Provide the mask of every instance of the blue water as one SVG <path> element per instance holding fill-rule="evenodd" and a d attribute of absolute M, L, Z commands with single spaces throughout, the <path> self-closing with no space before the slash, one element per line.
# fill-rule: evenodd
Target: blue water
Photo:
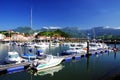
<path fill-rule="evenodd" d="M 54 68 L 54 67 L 47 70 L 46 71 L 36 72 L 32 70 L 27 70 L 15 73 L 9 74 L 4 74 L 0 75 L 0 80 L 116 80 L 111 78 L 113 76 L 119 75 L 120 73 L 120 51 L 116 52 L 113 52 L 105 53 L 97 55 L 93 55 L 89 57 L 84 57 L 77 60 L 73 60 L 65 62 L 62 62 L 61 64 Z M 4 61 L 4 57 L 6 56 L 8 49 L 9 48 L 3 45 L 0 45 L 0 58 L 1 62 Z M 48 54 L 52 54 L 57 55 L 56 53 L 58 53 L 64 49 L 66 48 L 62 47 L 61 49 L 59 48 L 54 48 L 44 51 Z M 22 53 L 24 48 L 16 46 L 14 49 L 16 48 L 16 50 Z M 34 53 L 36 50 L 37 49 L 34 49 Z M 118 46 L 119 48 L 119 45 Z"/>

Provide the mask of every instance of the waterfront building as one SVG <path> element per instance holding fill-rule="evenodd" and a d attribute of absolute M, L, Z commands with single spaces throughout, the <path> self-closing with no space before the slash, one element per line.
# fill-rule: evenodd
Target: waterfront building
<path fill-rule="evenodd" d="M 5 35 L 1 34 L 0 35 L 0 40 L 3 40 L 5 37 Z"/>

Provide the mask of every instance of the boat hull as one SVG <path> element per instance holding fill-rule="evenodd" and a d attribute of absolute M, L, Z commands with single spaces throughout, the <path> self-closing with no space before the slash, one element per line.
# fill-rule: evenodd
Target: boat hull
<path fill-rule="evenodd" d="M 37 70 L 41 70 L 45 69 L 56 66 L 62 62 L 64 58 L 55 58 L 51 61 L 46 63 L 42 63 L 40 64 L 36 67 L 34 68 Z"/>

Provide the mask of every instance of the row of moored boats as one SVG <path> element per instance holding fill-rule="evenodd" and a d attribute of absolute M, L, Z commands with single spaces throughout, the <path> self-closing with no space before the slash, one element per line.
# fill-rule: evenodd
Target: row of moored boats
<path fill-rule="evenodd" d="M 50 67 L 55 66 L 61 63 L 64 59 L 64 57 L 51 55 L 45 54 L 41 52 L 37 53 L 37 55 L 29 54 L 24 54 L 20 55 L 17 51 L 9 51 L 7 57 L 5 58 L 5 62 L 8 63 L 16 63 L 16 64 L 18 63 L 31 61 L 31 59 L 33 59 L 32 62 L 32 67 L 37 70 L 40 70 L 45 69 Z M 87 43 L 85 42 L 83 43 L 64 43 L 64 46 L 66 46 L 69 48 L 66 50 L 61 52 L 62 55 L 66 55 L 77 54 L 86 54 L 87 52 Z M 104 50 L 110 48 L 104 43 L 89 43 L 89 51 Z"/>

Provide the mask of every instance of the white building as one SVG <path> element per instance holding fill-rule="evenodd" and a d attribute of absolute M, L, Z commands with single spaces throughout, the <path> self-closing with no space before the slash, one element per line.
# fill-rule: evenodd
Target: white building
<path fill-rule="evenodd" d="M 0 40 L 3 40 L 5 37 L 5 35 L 1 34 L 0 35 Z"/>

